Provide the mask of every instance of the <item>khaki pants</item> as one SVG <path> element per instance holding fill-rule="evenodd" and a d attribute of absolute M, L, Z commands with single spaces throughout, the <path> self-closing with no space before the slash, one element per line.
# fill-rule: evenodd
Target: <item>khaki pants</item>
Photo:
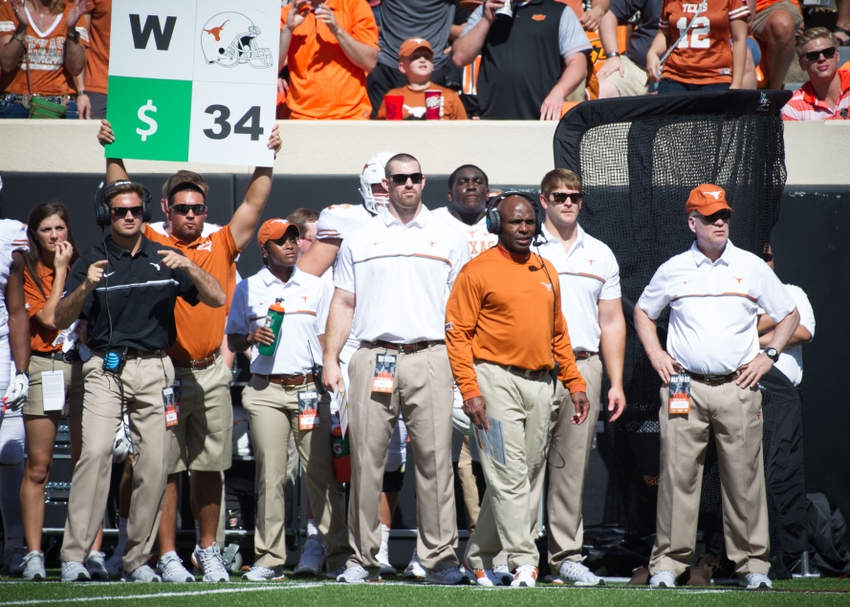
<path fill-rule="evenodd" d="M 762 448 L 762 427 L 761 392 L 741 389 L 733 382 L 713 387 L 691 380 L 690 414 L 684 415 L 668 415 L 669 386 L 662 386 L 659 417 L 661 442 L 659 487 L 657 505 L 657 534 L 650 561 L 649 569 L 652 574 L 664 570 L 680 575 L 693 562 L 705 454 L 710 428 L 714 429 L 720 470 L 724 533 L 727 555 L 735 563 L 737 574 L 758 573 L 767 574 L 769 570 L 769 530 Z"/>
<path fill-rule="evenodd" d="M 299 391 L 316 389 L 313 383 L 300 386 L 281 386 L 254 374 L 242 396 L 243 406 L 249 417 L 256 461 L 257 496 L 258 500 L 254 540 L 256 557 L 255 565 L 271 568 L 284 565 L 286 560 L 284 487 L 287 479 L 288 450 L 291 434 L 295 435 L 295 441 L 304 469 L 309 501 L 312 506 L 313 516 L 325 539 L 328 571 L 332 571 L 342 566 L 349 556 L 343 496 L 337 491 L 338 483 L 334 477 L 332 463 L 330 403 L 325 399 L 319 402 L 320 426 L 312 430 L 299 431 L 297 395 Z"/>
<path fill-rule="evenodd" d="M 464 436 L 457 464 L 457 474 L 461 487 L 467 519 L 467 525 L 470 533 L 475 530 L 480 512 L 480 499 L 477 482 L 472 467 L 473 462 L 470 450 L 470 436 Z"/>
<path fill-rule="evenodd" d="M 478 569 L 492 568 L 492 558 L 503 548 L 506 553 L 510 570 L 522 565 L 538 565 L 539 554 L 530 533 L 532 522 L 530 499 L 530 485 L 542 466 L 551 410 L 553 386 L 550 376 L 535 380 L 527 379 L 513 374 L 496 364 L 482 362 L 475 365 L 479 385 L 489 416 L 502 422 L 507 465 L 501 465 L 482 452 L 481 462 L 487 483 L 487 490 L 482 503 L 477 526 L 468 543 L 465 559 L 467 566 Z"/>
<path fill-rule="evenodd" d="M 376 571 L 379 566 L 376 556 L 381 544 L 379 504 L 383 476 L 393 430 L 400 409 L 410 437 L 416 474 L 417 516 L 417 553 L 424 567 L 436 571 L 457 566 L 458 562 L 453 548 L 457 543 L 457 536 L 451 444 L 452 376 L 445 345 L 440 344 L 409 354 L 378 347 L 362 347 L 352 356 L 349 367 L 350 377 L 350 438 L 352 475 L 349 508 L 349 537 L 354 553 L 348 563 Z M 392 394 L 371 392 L 377 353 L 397 354 L 397 373 Z"/>
<path fill-rule="evenodd" d="M 123 559 L 124 571 L 129 573 L 148 562 L 157 533 L 160 520 L 172 434 L 165 424 L 162 389 L 174 382 L 173 364 L 165 354 L 128 359 L 120 378 L 125 406 L 130 418 L 130 436 L 134 446 L 132 495 L 127 530 L 128 538 Z M 108 496 L 112 465 L 112 445 L 122 419 L 122 399 L 119 382 L 112 374 L 102 371 L 103 358 L 95 354 L 83 367 L 85 386 L 82 425 L 82 452 L 73 474 L 61 560 L 82 562 L 88 554 L 102 522 Z"/>

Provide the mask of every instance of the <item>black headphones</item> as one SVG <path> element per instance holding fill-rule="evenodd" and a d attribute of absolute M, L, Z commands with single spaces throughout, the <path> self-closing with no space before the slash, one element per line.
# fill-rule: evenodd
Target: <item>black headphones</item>
<path fill-rule="evenodd" d="M 527 193 L 516 191 L 509 191 L 495 197 L 488 202 L 486 213 L 486 225 L 488 232 L 498 235 L 502 233 L 502 220 L 497 208 L 500 203 L 505 199 L 512 196 L 517 196 L 523 198 L 531 204 L 535 214 L 535 220 L 534 237 L 539 237 L 542 233 L 542 226 L 545 220 L 545 211 L 537 200 Z"/>
<path fill-rule="evenodd" d="M 102 183 L 95 196 L 95 213 L 96 225 L 100 227 L 109 227 L 111 224 L 110 211 L 110 207 L 106 200 L 109 193 L 122 186 L 132 185 L 141 189 L 143 193 L 142 200 L 142 220 L 147 223 L 151 221 L 152 214 L 150 193 L 143 185 L 137 182 L 122 180 L 107 185 Z"/>

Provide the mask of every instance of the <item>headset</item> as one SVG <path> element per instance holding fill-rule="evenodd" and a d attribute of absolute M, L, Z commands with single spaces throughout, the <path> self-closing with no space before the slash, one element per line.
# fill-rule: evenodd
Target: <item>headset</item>
<path fill-rule="evenodd" d="M 103 228 L 111 226 L 110 207 L 106 200 L 109 193 L 122 186 L 132 185 L 141 189 L 143 193 L 142 200 L 142 220 L 146 223 L 150 222 L 152 217 L 151 198 L 149 191 L 140 183 L 126 180 L 122 180 L 107 185 L 102 183 L 96 194 L 95 201 L 95 214 L 96 226 Z"/>
<path fill-rule="evenodd" d="M 530 203 L 534 211 L 535 215 L 534 240 L 536 241 L 538 237 L 542 236 L 542 227 L 545 220 L 545 211 L 537 200 L 527 193 L 516 191 L 509 191 L 495 197 L 488 202 L 486 213 L 486 225 L 488 232 L 498 235 L 501 234 L 503 229 L 501 217 L 497 208 L 500 203 L 507 198 L 513 196 L 518 196 Z"/>

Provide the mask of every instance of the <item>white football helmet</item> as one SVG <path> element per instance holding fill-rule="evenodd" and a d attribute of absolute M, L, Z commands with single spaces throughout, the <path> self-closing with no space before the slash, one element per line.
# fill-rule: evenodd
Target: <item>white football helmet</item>
<path fill-rule="evenodd" d="M 360 193 L 364 201 L 364 205 L 369 212 L 376 215 L 382 207 L 386 206 L 389 202 L 388 195 L 382 199 L 376 199 L 372 191 L 372 185 L 381 183 L 385 176 L 385 166 L 389 159 L 397 154 L 388 152 L 380 152 L 368 160 L 361 173 L 360 178 Z"/>
<path fill-rule="evenodd" d="M 129 438 L 129 426 L 126 420 L 124 420 L 118 430 L 114 439 L 112 452 L 114 463 L 123 463 L 129 454 L 132 453 L 132 445 Z"/>
<path fill-rule="evenodd" d="M 261 33 L 259 28 L 246 16 L 235 12 L 222 12 L 209 19 L 201 32 L 201 45 L 207 65 L 215 63 L 224 67 L 233 67 L 239 64 L 246 64 L 258 69 L 273 67 L 273 57 L 270 49 L 258 47 L 256 39 Z"/>

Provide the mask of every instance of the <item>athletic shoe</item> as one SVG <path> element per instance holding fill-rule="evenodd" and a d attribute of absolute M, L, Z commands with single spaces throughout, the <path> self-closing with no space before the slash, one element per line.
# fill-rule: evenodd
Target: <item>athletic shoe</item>
<path fill-rule="evenodd" d="M 335 580 L 344 573 L 346 572 L 346 566 L 342 564 L 342 566 L 332 571 L 326 571 L 324 575 L 326 579 L 331 580 Z"/>
<path fill-rule="evenodd" d="M 379 573 L 374 574 L 370 574 L 366 569 L 359 565 L 353 565 L 345 569 L 345 571 L 336 578 L 338 582 L 343 583 L 381 582 L 382 580 Z"/>
<path fill-rule="evenodd" d="M 193 553 L 194 561 L 198 565 L 198 569 L 203 573 L 203 582 L 229 582 L 229 575 L 224 566 L 219 547 L 214 541 L 209 548 L 201 549 L 197 544 Z"/>
<path fill-rule="evenodd" d="M 476 585 L 488 587 L 502 586 L 502 580 L 495 575 L 492 569 L 471 569 Z"/>
<path fill-rule="evenodd" d="M 115 552 L 105 561 L 105 568 L 111 577 L 120 577 L 123 571 L 123 555 Z"/>
<path fill-rule="evenodd" d="M 127 582 L 157 583 L 162 582 L 162 578 L 158 575 L 147 565 L 143 565 L 128 573 L 124 573 L 122 581 Z"/>
<path fill-rule="evenodd" d="M 750 573 L 746 575 L 746 589 L 751 590 L 768 589 L 772 588 L 772 582 L 767 575 L 759 573 Z"/>
<path fill-rule="evenodd" d="M 241 577 L 242 580 L 254 582 L 273 581 L 281 581 L 285 579 L 285 576 L 283 572 L 283 566 L 277 566 L 272 569 L 266 567 L 255 565 L 248 572 L 244 573 Z"/>
<path fill-rule="evenodd" d="M 450 567 L 437 571 L 428 571 L 425 580 L 428 583 L 444 585 L 451 585 L 468 584 L 469 581 L 466 575 L 460 571 L 459 567 Z"/>
<path fill-rule="evenodd" d="M 84 564 L 92 580 L 99 581 L 109 581 L 109 574 L 105 567 L 105 554 L 102 552 L 92 550 L 89 554 L 86 559 Z"/>
<path fill-rule="evenodd" d="M 531 565 L 520 565 L 515 571 L 513 580 L 510 584 L 511 587 L 535 587 L 538 574 L 538 567 Z"/>
<path fill-rule="evenodd" d="M 66 582 L 89 581 L 91 580 L 90 575 L 83 563 L 75 561 L 61 562 L 61 581 Z"/>
<path fill-rule="evenodd" d="M 379 572 L 381 576 L 390 575 L 397 576 L 397 569 L 389 563 L 388 554 L 388 546 L 386 543 L 382 543 L 380 549 L 377 554 L 376 557 L 380 565 Z"/>
<path fill-rule="evenodd" d="M 417 553 L 415 551 L 408 565 L 405 569 L 403 575 L 404 578 L 411 579 L 423 580 L 427 577 L 427 572 L 421 564 Z"/>
<path fill-rule="evenodd" d="M 306 540 L 302 547 L 302 550 L 299 562 L 293 571 L 293 575 L 297 577 L 311 577 L 318 576 L 321 572 L 324 564 L 325 556 L 325 549 L 316 536 L 310 536 Z"/>
<path fill-rule="evenodd" d="M 508 564 L 501 564 L 493 568 L 493 573 L 496 578 L 501 580 L 503 586 L 509 586 L 513 580 L 513 575 L 507 565 Z"/>
<path fill-rule="evenodd" d="M 44 554 L 38 551 L 32 551 L 24 556 L 23 559 L 25 568 L 22 574 L 23 579 L 34 581 L 42 581 L 48 579 L 44 565 Z"/>
<path fill-rule="evenodd" d="M 671 571 L 664 571 L 659 571 L 652 575 L 649 582 L 651 588 L 676 588 L 676 577 Z"/>
<path fill-rule="evenodd" d="M 188 583 L 196 581 L 194 576 L 182 565 L 182 561 L 175 551 L 170 551 L 160 556 L 157 568 L 164 582 L 171 583 Z"/>
<path fill-rule="evenodd" d="M 560 576 L 563 581 L 567 582 L 572 581 L 575 586 L 592 586 L 603 585 L 604 581 L 599 577 L 594 574 L 585 566 L 580 562 L 576 562 L 565 560 L 560 567 Z"/>
<path fill-rule="evenodd" d="M 18 548 L 5 553 L 3 561 L 3 572 L 11 575 L 15 577 L 21 577 L 25 569 L 24 557 L 26 553 L 25 548 Z"/>

